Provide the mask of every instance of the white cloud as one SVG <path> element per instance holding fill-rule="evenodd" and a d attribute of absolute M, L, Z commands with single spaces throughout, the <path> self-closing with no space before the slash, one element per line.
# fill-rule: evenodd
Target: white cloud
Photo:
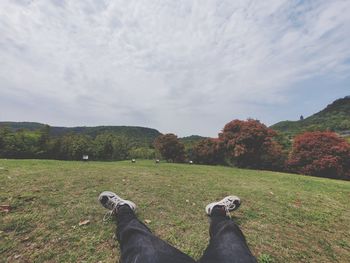
<path fill-rule="evenodd" d="M 285 0 L 253 1 L 209 1 L 164 1 L 139 0 L 111 1 L 93 0 L 57 1 L 2 0 L 0 4 L 0 119 L 44 121 L 55 125 L 96 125 L 100 124 L 131 125 L 144 125 L 157 128 L 164 132 L 174 132 L 184 135 L 194 133 L 213 136 L 231 118 L 261 117 L 264 122 L 264 105 L 280 107 L 283 103 L 287 103 L 290 92 L 297 83 L 319 76 L 328 76 L 335 79 L 349 77 L 350 39 L 350 2 L 341 0 L 323 1 L 289 1 Z"/>

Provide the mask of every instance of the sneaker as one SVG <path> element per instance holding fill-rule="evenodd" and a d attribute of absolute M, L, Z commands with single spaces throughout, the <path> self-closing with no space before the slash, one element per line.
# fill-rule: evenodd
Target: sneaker
<path fill-rule="evenodd" d="M 210 216 L 214 207 L 219 206 L 224 207 L 227 215 L 229 214 L 229 212 L 233 211 L 239 208 L 240 204 L 241 204 L 240 199 L 239 197 L 235 196 L 228 196 L 223 199 L 217 202 L 214 202 L 207 205 L 205 209 L 206 213 Z"/>
<path fill-rule="evenodd" d="M 100 194 L 98 199 L 102 206 L 112 211 L 117 212 L 118 207 L 122 206 L 123 205 L 128 205 L 134 212 L 136 209 L 136 204 L 131 201 L 123 199 L 114 193 L 109 191 L 105 191 Z"/>

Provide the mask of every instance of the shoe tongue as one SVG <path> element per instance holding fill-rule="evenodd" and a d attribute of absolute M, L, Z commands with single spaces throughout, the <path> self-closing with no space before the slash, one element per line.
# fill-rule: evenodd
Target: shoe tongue
<path fill-rule="evenodd" d="M 215 205 L 217 206 L 214 206 L 211 212 L 211 215 L 215 215 L 226 216 L 226 211 L 225 206 L 219 205 Z"/>
<path fill-rule="evenodd" d="M 102 204 L 106 204 L 109 200 L 110 199 L 106 196 L 103 196 L 100 200 Z"/>

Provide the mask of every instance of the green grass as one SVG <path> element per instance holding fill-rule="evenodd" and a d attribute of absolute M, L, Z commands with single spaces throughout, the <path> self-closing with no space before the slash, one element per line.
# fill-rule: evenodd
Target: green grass
<path fill-rule="evenodd" d="M 241 227 L 254 254 L 258 257 L 260 262 L 350 262 L 350 182 L 278 173 L 237 169 L 227 167 L 161 163 L 157 165 L 150 161 L 138 161 L 135 165 L 128 162 L 75 162 L 32 160 L 0 160 L 0 204 L 10 204 L 13 209 L 10 213 L 0 213 L 0 262 L 116 262 L 119 255 L 118 243 L 113 239 L 114 222 L 102 223 L 105 211 L 97 202 L 97 195 L 104 190 L 112 190 L 124 197 L 132 199 L 138 204 L 138 215 L 141 220 L 151 219 L 150 227 L 154 233 L 196 259 L 200 257 L 208 242 L 208 220 L 204 213 L 205 204 L 231 194 L 235 194 L 241 197 L 243 203 L 240 209 L 234 213 L 234 217 Z M 78 227 L 79 220 L 89 219 L 91 224 Z"/>

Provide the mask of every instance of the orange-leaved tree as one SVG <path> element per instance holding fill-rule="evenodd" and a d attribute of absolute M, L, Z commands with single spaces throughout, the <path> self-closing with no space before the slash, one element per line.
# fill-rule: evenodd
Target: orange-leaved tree
<path fill-rule="evenodd" d="M 236 166 L 240 167 L 262 169 L 280 170 L 284 167 L 285 158 L 281 146 L 274 140 L 277 135 L 276 132 L 268 128 L 257 120 L 249 119 L 245 121 L 239 120 L 234 120 L 226 124 L 219 136 L 219 138 L 223 145 L 227 161 Z"/>
<path fill-rule="evenodd" d="M 344 139 L 340 137 L 335 133 L 331 132 L 306 132 L 306 133 L 296 136 L 293 143 L 292 151 L 289 157 L 288 166 L 291 171 L 303 174 L 312 175 L 323 177 L 337 178 L 350 179 L 350 144 Z"/>
<path fill-rule="evenodd" d="M 183 156 L 185 155 L 184 146 L 179 140 L 177 136 L 173 134 L 164 134 L 166 135 L 161 135 L 156 138 L 154 142 L 154 146 L 157 151 L 161 154 L 162 158 L 163 158 L 168 161 L 179 162 L 180 162 L 184 161 L 185 157 Z"/>
<path fill-rule="evenodd" d="M 224 150 L 220 141 L 220 140 L 212 138 L 208 138 L 200 141 L 194 146 L 192 151 L 193 161 L 195 161 L 195 163 L 204 164 L 223 164 L 224 162 Z"/>

